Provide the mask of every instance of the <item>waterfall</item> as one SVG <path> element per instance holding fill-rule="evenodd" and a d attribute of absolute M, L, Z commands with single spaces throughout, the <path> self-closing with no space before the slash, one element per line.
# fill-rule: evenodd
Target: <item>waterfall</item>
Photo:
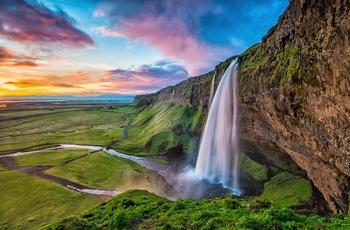
<path fill-rule="evenodd" d="M 208 103 L 209 104 L 208 108 L 210 109 L 212 103 L 215 90 L 214 87 L 215 89 L 215 83 L 216 75 L 216 71 L 213 76 L 211 87 L 210 95 Z"/>
<path fill-rule="evenodd" d="M 211 182 L 215 183 L 219 182 L 224 186 L 232 189 L 234 194 L 239 195 L 240 193 L 238 178 L 239 180 L 238 156 L 239 158 L 238 136 L 237 132 L 238 126 L 237 118 L 238 104 L 238 85 L 237 81 L 238 75 L 238 61 L 234 60 L 226 70 L 223 77 L 220 82 L 210 107 L 208 117 L 202 137 L 200 145 L 198 157 L 195 170 L 195 174 L 200 178 L 207 179 Z"/>

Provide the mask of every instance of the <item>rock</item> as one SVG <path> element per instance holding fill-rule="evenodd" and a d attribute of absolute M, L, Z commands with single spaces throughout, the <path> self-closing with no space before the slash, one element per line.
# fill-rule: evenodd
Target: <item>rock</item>
<path fill-rule="evenodd" d="M 263 43 L 253 51 L 240 55 L 241 73 L 240 79 L 242 91 L 241 90 L 242 141 L 257 142 L 275 146 L 290 156 L 301 168 L 305 170 L 308 176 L 323 195 L 332 210 L 337 213 L 346 212 L 349 206 L 348 198 L 350 169 L 350 27 L 350 11 L 348 2 L 339 0 L 333 1 L 296 0 L 291 2 L 285 12 L 280 18 L 278 23 L 263 39 Z M 250 68 L 249 64 L 253 61 L 261 61 L 258 67 Z"/>

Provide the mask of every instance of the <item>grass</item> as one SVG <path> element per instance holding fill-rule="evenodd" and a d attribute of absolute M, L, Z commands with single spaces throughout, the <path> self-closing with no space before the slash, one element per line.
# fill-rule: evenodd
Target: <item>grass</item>
<path fill-rule="evenodd" d="M 154 158 L 147 158 L 150 160 L 157 163 L 162 164 L 169 165 L 170 164 L 169 161 L 165 160 L 166 159 Z"/>
<path fill-rule="evenodd" d="M 55 165 L 60 164 L 88 153 L 92 151 L 91 150 L 81 149 L 68 149 L 66 150 L 53 150 L 45 152 L 39 152 L 26 155 L 22 155 L 14 157 L 15 161 L 17 165 L 27 166 L 46 165 Z"/>
<path fill-rule="evenodd" d="M 130 116 L 136 109 L 131 107 L 118 107 L 114 109 L 98 110 L 88 109 L 90 110 L 65 111 L 58 113 L 47 113 L 34 116 L 23 116 L 17 119 L 0 121 L 0 141 L 1 143 L 0 154 L 4 154 L 26 150 L 32 150 L 55 146 L 62 143 L 69 144 L 108 145 L 112 140 L 122 138 L 123 136 L 123 129 L 129 121 L 126 117 Z"/>
<path fill-rule="evenodd" d="M 62 230 L 67 229 L 258 229 L 349 229 L 350 225 L 350 217 L 341 218 L 326 218 L 314 215 L 308 217 L 297 214 L 292 210 L 287 208 L 278 209 L 272 208 L 262 202 L 258 202 L 251 200 L 240 199 L 229 195 L 223 198 L 217 198 L 209 200 L 205 199 L 195 201 L 187 199 L 186 200 L 180 199 L 174 202 L 159 197 L 146 191 L 132 190 L 115 197 L 110 200 L 83 212 L 78 215 L 67 218 L 46 228 L 51 230 L 58 229 Z"/>
<path fill-rule="evenodd" d="M 6 170 L 2 162 L 0 162 L 0 172 L 5 171 Z"/>
<path fill-rule="evenodd" d="M 101 130 L 88 129 L 75 132 L 67 132 L 69 133 L 61 132 L 56 132 L 44 134 L 43 133 L 39 133 L 22 136 L 18 136 L 9 138 L 0 139 L 1 144 L 0 154 L 4 154 L 9 153 L 20 151 L 25 151 L 41 149 L 49 147 L 57 146 L 60 144 L 78 144 L 99 145 L 103 146 L 109 144 L 111 140 L 107 135 L 105 131 Z"/>
<path fill-rule="evenodd" d="M 285 172 L 281 172 L 283 173 L 278 174 L 272 178 L 269 182 L 265 183 L 263 192 L 261 197 L 265 198 L 271 201 L 276 208 L 289 207 L 299 205 L 306 201 L 310 200 L 312 196 L 312 190 L 310 181 L 295 175 Z"/>
<path fill-rule="evenodd" d="M 132 124 L 129 130 L 129 139 L 118 142 L 113 148 L 117 149 L 118 151 L 137 155 L 163 155 L 172 149 L 181 148 L 186 152 L 189 147 L 191 139 L 188 131 L 196 129 L 201 121 L 199 115 L 194 111 L 183 105 L 174 105 L 170 103 L 164 104 L 159 103 L 150 107 L 144 108 L 136 115 Z M 202 114 L 201 109 L 198 113 Z"/>
<path fill-rule="evenodd" d="M 67 179 L 71 181 L 98 189 L 115 190 L 119 190 L 123 191 L 127 188 L 147 188 L 160 194 L 163 186 L 161 181 L 157 182 L 159 178 L 157 173 L 147 169 L 130 160 L 113 156 L 103 152 L 98 152 L 88 156 L 69 163 L 63 166 L 58 166 L 47 171 L 44 173 Z"/>
<path fill-rule="evenodd" d="M 103 201 L 104 197 L 79 193 L 47 180 L 31 176 L 15 171 L 0 171 L 0 229 L 36 229 L 40 227 L 56 221 L 67 216 L 78 213 Z"/>
<path fill-rule="evenodd" d="M 268 179 L 268 175 L 267 174 L 268 170 L 266 166 L 259 164 L 251 159 L 245 154 L 241 152 L 240 153 L 239 160 L 239 164 L 240 168 L 243 172 L 247 174 L 255 180 L 258 181 L 262 181 Z"/>

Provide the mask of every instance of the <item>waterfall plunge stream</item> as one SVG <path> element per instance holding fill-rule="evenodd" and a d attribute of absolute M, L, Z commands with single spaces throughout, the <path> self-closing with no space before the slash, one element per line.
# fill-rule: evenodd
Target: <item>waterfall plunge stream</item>
<path fill-rule="evenodd" d="M 238 140 L 239 140 L 237 132 L 238 126 L 237 118 L 238 110 L 238 85 L 237 81 L 238 75 L 238 61 L 234 60 L 230 65 L 225 72 L 223 77 L 220 82 L 210 107 L 208 117 L 202 137 L 200 145 L 198 157 L 195 170 L 195 174 L 199 177 L 214 183 L 220 182 L 225 187 L 230 188 L 234 194 L 238 195 L 241 193 L 239 187 L 239 172 L 238 163 L 239 153 Z"/>

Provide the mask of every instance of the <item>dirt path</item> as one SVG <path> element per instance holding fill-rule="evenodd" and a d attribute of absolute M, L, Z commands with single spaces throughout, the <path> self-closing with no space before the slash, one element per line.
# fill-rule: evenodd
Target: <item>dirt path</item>
<path fill-rule="evenodd" d="M 58 177 L 50 175 L 44 174 L 45 170 L 46 171 L 56 166 L 22 166 L 16 165 L 15 160 L 11 157 L 4 157 L 0 159 L 4 164 L 4 167 L 8 170 L 16 170 L 22 172 L 26 174 L 43 178 L 47 179 L 67 187 L 71 186 L 80 189 L 93 189 L 91 188 L 71 181 Z"/>
<path fill-rule="evenodd" d="M 130 127 L 133 120 L 132 118 L 124 129 L 123 132 L 123 138 L 121 138 L 114 140 L 108 145 L 105 147 L 108 149 L 112 147 L 114 145 L 119 141 L 123 140 L 127 140 L 129 138 L 128 135 L 128 130 Z"/>

